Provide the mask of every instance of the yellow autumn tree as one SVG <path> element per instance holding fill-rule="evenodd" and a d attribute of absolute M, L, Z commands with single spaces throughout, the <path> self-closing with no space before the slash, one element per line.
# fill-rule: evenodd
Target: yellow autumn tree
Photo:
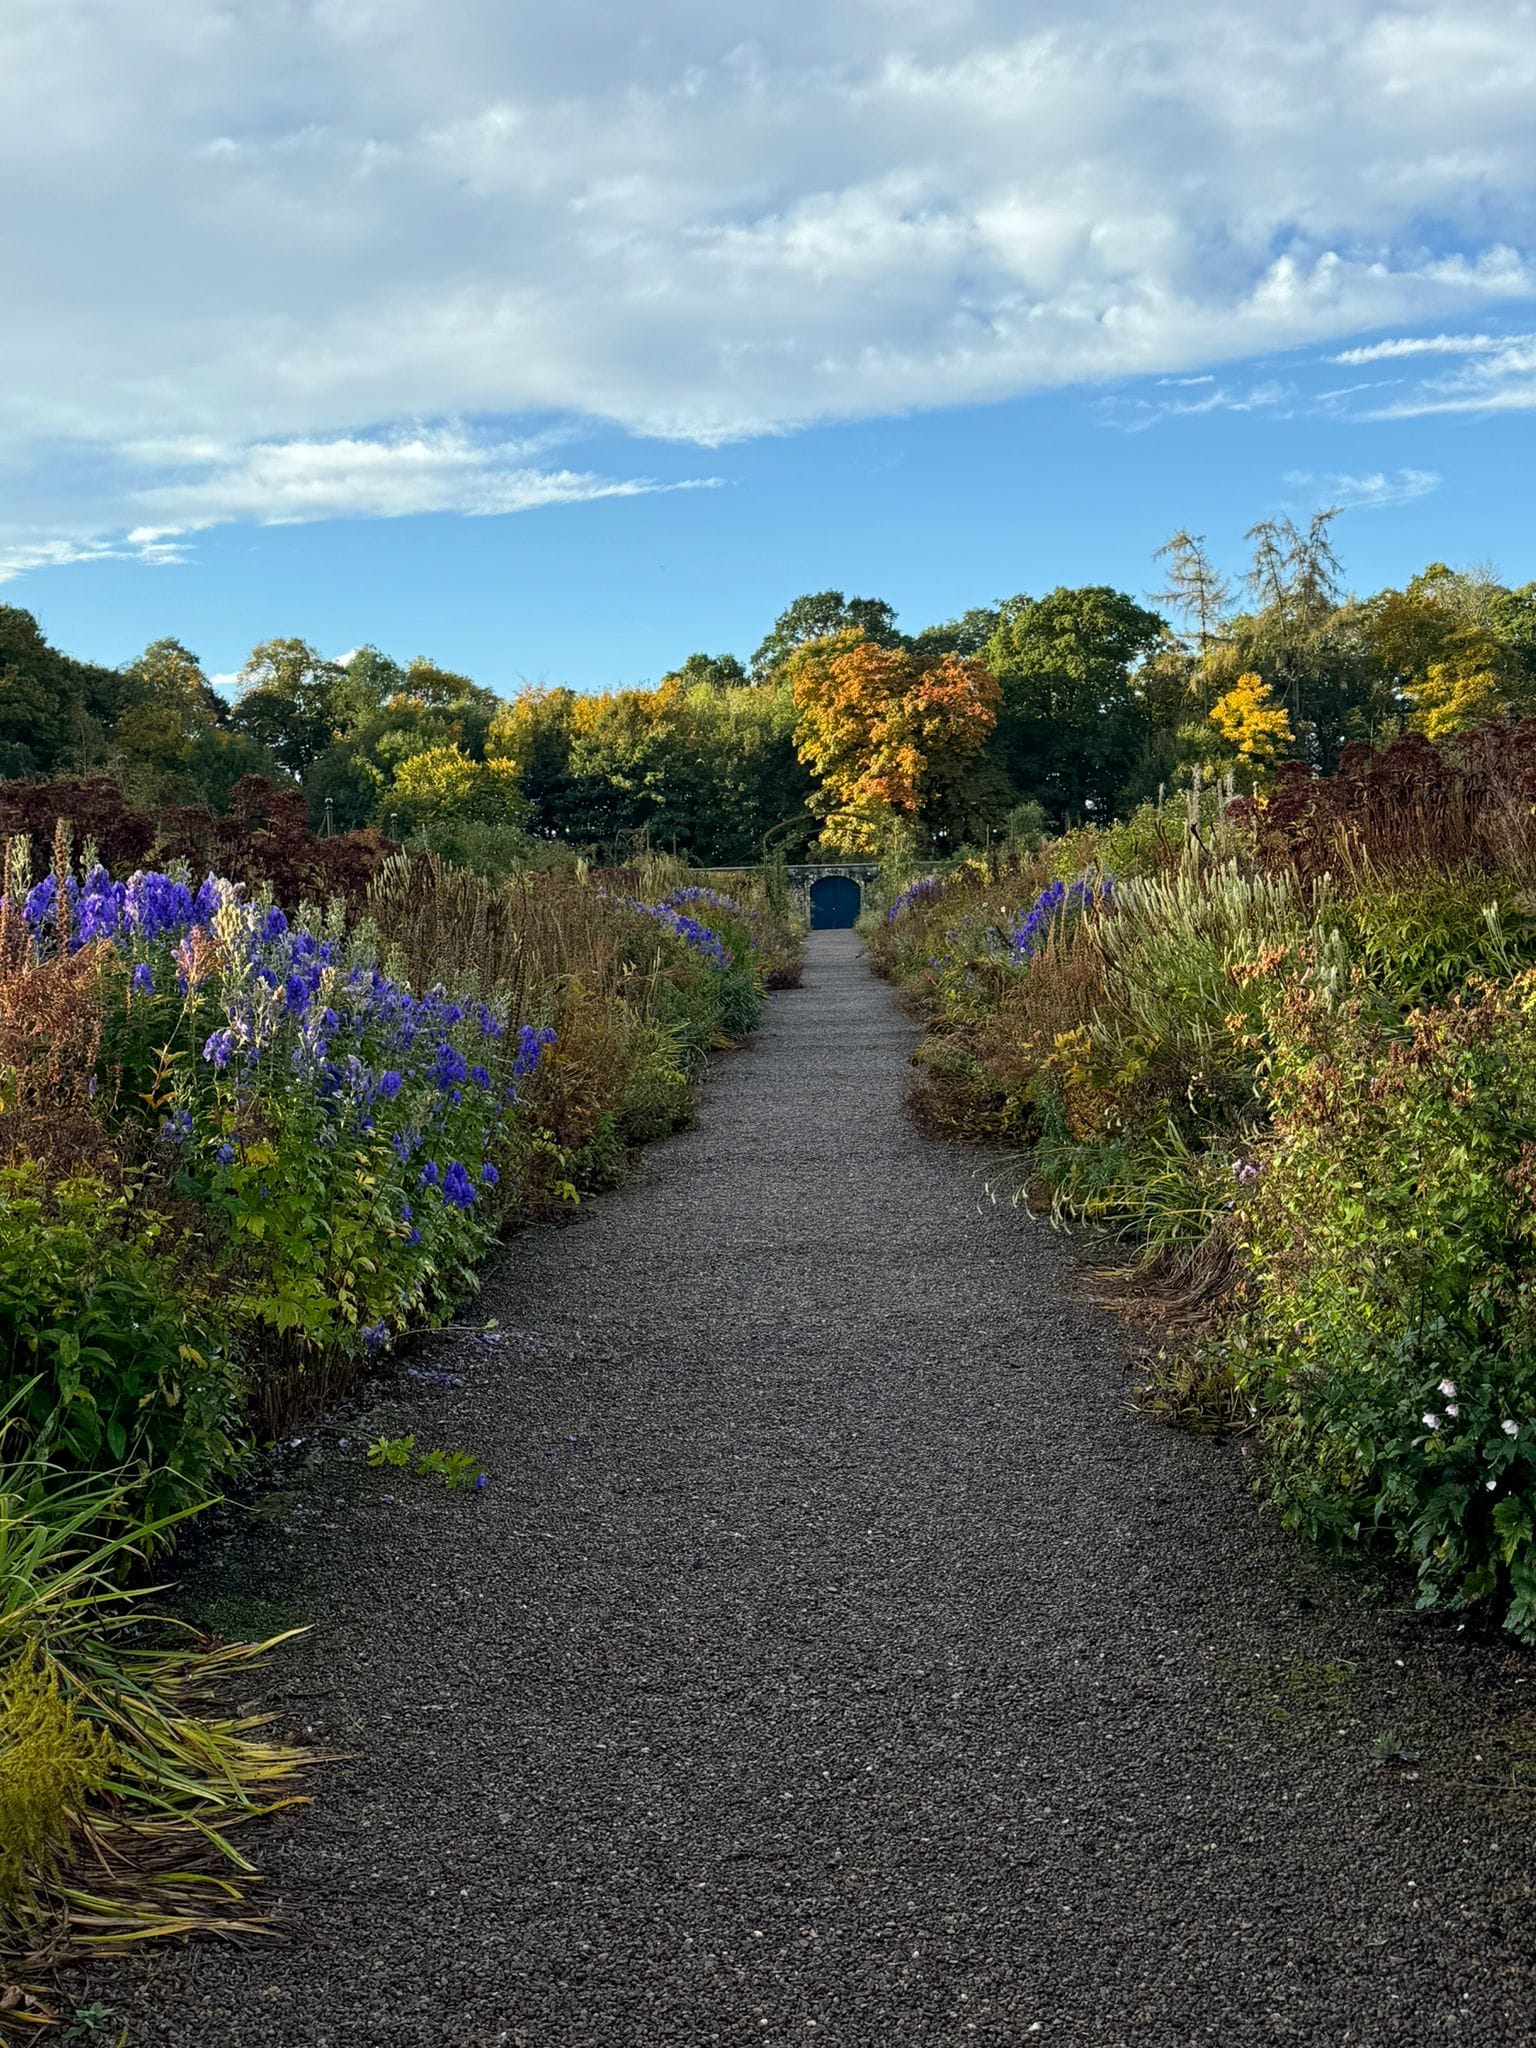
<path fill-rule="evenodd" d="M 1271 686 L 1258 674 L 1250 671 L 1239 675 L 1235 683 L 1211 706 L 1210 722 L 1223 741 L 1257 780 L 1266 777 L 1295 741 L 1287 711 L 1275 703 Z"/>
<path fill-rule="evenodd" d="M 429 748 L 400 760 L 380 805 L 385 814 L 397 816 L 406 828 L 452 821 L 491 824 L 519 824 L 527 814 L 515 765 L 504 759 L 476 762 L 455 744 Z"/>
<path fill-rule="evenodd" d="M 996 723 L 1000 685 L 982 660 L 950 653 L 926 660 L 907 648 L 887 648 L 850 631 L 801 645 L 787 662 L 797 715 L 796 752 L 819 781 L 826 809 L 821 843 L 827 851 L 844 854 L 875 852 L 898 819 L 916 819 L 926 796 L 980 750 Z"/>
<path fill-rule="evenodd" d="M 1434 742 L 1509 715 L 1504 679 L 1493 665 L 1470 650 L 1430 664 L 1422 680 L 1406 685 L 1404 692 L 1413 708 L 1410 724 Z"/>

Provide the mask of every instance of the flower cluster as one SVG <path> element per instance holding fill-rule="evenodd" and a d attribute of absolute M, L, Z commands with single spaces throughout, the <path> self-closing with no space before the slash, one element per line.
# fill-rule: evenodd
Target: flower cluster
<path fill-rule="evenodd" d="M 555 1039 L 552 1029 L 514 1023 L 496 1001 L 458 1000 L 440 985 L 418 994 L 382 969 L 363 937 L 349 937 L 335 918 L 310 931 L 216 876 L 194 889 L 170 875 L 142 871 L 119 883 L 98 867 L 81 883 L 69 882 L 64 906 L 52 876 L 29 893 L 23 911 L 39 953 L 105 942 L 124 959 L 122 1051 L 148 1061 L 147 1081 L 163 1047 L 175 1047 L 174 1084 L 159 1124 L 160 1155 L 187 1194 L 222 1208 L 237 1243 L 260 1245 L 278 1328 L 295 1319 L 317 1343 L 353 1335 L 372 1349 L 409 1317 L 445 1258 L 462 1267 L 477 1254 L 493 1224 L 471 1218 L 480 1195 L 501 1182 L 498 1166 L 521 1096 Z"/>
<path fill-rule="evenodd" d="M 1112 898 L 1113 880 L 1107 877 L 1099 883 L 1084 875 L 1069 883 L 1057 879 L 1041 891 L 1035 902 L 1006 935 L 1011 959 L 1016 966 L 1026 964 L 1035 954 L 1052 924 L 1060 917 L 1104 904 Z"/>
<path fill-rule="evenodd" d="M 654 921 L 679 939 L 718 971 L 725 972 L 732 965 L 730 953 L 717 932 L 679 910 L 668 900 L 651 905 L 634 898 L 624 899 L 627 907 Z"/>
<path fill-rule="evenodd" d="M 167 935 L 182 936 L 195 926 L 210 927 L 231 886 L 210 874 L 195 893 L 187 885 L 159 872 L 138 872 L 126 882 L 115 882 L 103 867 L 96 866 L 81 883 L 71 874 L 66 884 L 68 947 L 71 952 L 100 939 L 135 940 L 146 943 Z M 41 950 L 57 938 L 61 921 L 57 878 L 50 873 L 29 892 L 22 913 Z"/>
<path fill-rule="evenodd" d="M 748 915 L 737 902 L 728 895 L 701 885 L 686 885 L 673 890 L 663 899 L 666 906 L 673 909 L 680 909 L 689 904 L 720 910 L 738 919 Z"/>
<path fill-rule="evenodd" d="M 936 900 L 944 889 L 944 879 L 936 875 L 928 875 L 908 883 L 891 903 L 886 913 L 887 926 L 895 925 L 902 916 L 922 904 Z"/>

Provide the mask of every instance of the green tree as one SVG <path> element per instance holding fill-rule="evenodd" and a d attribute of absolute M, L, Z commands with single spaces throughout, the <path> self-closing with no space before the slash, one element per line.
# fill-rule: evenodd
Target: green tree
<path fill-rule="evenodd" d="M 1214 644 L 1224 636 L 1232 594 L 1230 585 L 1218 572 L 1208 552 L 1204 537 L 1180 528 L 1156 553 L 1155 559 L 1166 563 L 1166 587 L 1153 595 L 1152 602 L 1171 611 L 1182 624 L 1184 637 L 1197 661 L 1203 661 Z"/>
<path fill-rule="evenodd" d="M 20 608 L 0 604 L 0 774 L 12 776 L 47 774 L 68 765 L 71 755 L 78 756 L 86 738 L 83 703 L 78 683 L 67 662 L 44 638 L 33 614 Z"/>
<path fill-rule="evenodd" d="M 1315 513 L 1304 529 L 1288 519 L 1265 520 L 1249 530 L 1255 553 L 1246 581 L 1256 608 L 1230 622 L 1228 636 L 1207 658 L 1212 700 L 1233 688 L 1241 675 L 1256 674 L 1269 685 L 1274 701 L 1287 715 L 1298 756 L 1331 773 L 1346 742 L 1375 740 L 1396 729 L 1401 700 L 1384 682 L 1362 607 L 1343 598 L 1342 573 L 1331 539 L 1335 507 Z"/>
<path fill-rule="evenodd" d="M 909 644 L 916 655 L 925 660 L 949 653 L 970 656 L 984 654 L 987 646 L 1001 622 L 1002 612 L 998 606 L 972 608 L 957 618 L 925 628 L 911 638 Z"/>
<path fill-rule="evenodd" d="M 1007 601 L 985 656 L 1003 688 L 993 755 L 1019 798 L 1037 800 L 1056 822 L 1111 815 L 1142 758 L 1149 731 L 1147 708 L 1135 682 L 1138 665 L 1166 637 L 1165 621 L 1124 593 L 1105 586 L 1055 589 L 1040 600 L 1023 595 Z"/>
<path fill-rule="evenodd" d="M 338 727 L 344 734 L 379 711 L 392 698 L 404 689 L 405 669 L 371 643 L 355 650 L 346 660 L 334 687 L 332 707 Z"/>
<path fill-rule="evenodd" d="M 312 763 L 339 735 L 339 689 L 345 673 L 340 664 L 325 659 L 303 639 L 289 638 L 264 642 L 253 649 L 237 679 L 237 698 L 231 722 L 275 758 L 294 779 L 302 780 Z"/>
<path fill-rule="evenodd" d="M 690 655 L 678 669 L 667 673 L 662 679 L 663 684 L 676 684 L 686 690 L 702 687 L 718 690 L 724 690 L 746 685 L 749 681 L 747 670 L 736 656 L 728 654 L 715 656 L 697 652 Z"/>
<path fill-rule="evenodd" d="M 154 641 L 123 672 L 123 701 L 111 731 L 109 760 L 131 800 L 148 808 L 207 800 L 198 769 L 211 770 L 217 766 L 218 748 L 208 745 L 227 721 L 226 707 L 214 692 L 196 656 L 174 637 Z M 256 749 L 256 756 L 268 770 L 272 763 Z"/>
<path fill-rule="evenodd" d="M 881 647 L 894 648 L 902 644 L 892 607 L 881 600 L 860 597 L 846 598 L 840 590 L 829 590 L 800 596 L 779 615 L 773 627 L 751 658 L 753 679 L 764 681 L 780 668 L 796 648 L 808 642 L 850 632 Z"/>

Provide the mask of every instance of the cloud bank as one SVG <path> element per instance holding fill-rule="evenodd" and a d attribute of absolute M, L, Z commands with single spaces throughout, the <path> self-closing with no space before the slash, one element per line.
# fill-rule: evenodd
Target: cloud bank
<path fill-rule="evenodd" d="M 555 11 L 458 0 L 12 0 L 0 14 L 0 153 L 7 280 L 0 433 L 10 551 L 158 548 L 217 521 L 501 510 L 647 488 L 646 480 L 555 468 L 519 447 L 539 422 L 602 422 L 637 435 L 708 446 L 805 425 L 1139 376 L 1177 378 L 1257 355 L 1402 326 L 1447 322 L 1441 344 L 1403 340 L 1394 353 L 1451 359 L 1438 410 L 1532 403 L 1531 346 L 1453 330 L 1536 290 L 1536 7 L 1531 0 L 1308 0 L 1280 12 L 1255 0 L 1037 0 L 1025 15 L 1007 0 L 780 0 L 772 10 L 738 0 L 571 0 Z M 1387 362 L 1392 343 L 1341 360 Z"/>

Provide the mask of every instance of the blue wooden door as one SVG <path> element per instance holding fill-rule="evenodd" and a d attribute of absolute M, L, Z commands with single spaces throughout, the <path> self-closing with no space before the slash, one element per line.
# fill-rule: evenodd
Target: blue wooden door
<path fill-rule="evenodd" d="M 853 926 L 861 909 L 861 889 L 857 882 L 846 876 L 821 876 L 810 884 L 811 929 L 845 929 Z"/>

